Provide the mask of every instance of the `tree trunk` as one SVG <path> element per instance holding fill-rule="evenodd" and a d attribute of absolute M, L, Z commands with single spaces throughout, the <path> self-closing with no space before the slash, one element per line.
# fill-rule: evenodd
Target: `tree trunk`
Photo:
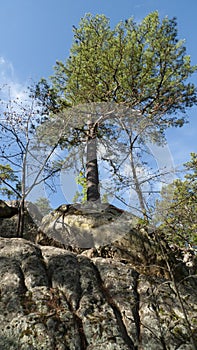
<path fill-rule="evenodd" d="M 26 189 L 26 173 L 27 159 L 28 147 L 29 143 L 27 143 L 25 154 L 23 159 L 22 170 L 21 190 L 21 197 L 19 209 L 18 220 L 17 236 L 19 237 L 23 237 L 24 226 L 25 214 L 25 207 Z"/>
<path fill-rule="evenodd" d="M 17 237 L 23 237 L 24 228 L 25 212 L 25 201 L 23 197 L 20 202 L 18 217 L 18 222 L 17 233 Z"/>
<path fill-rule="evenodd" d="M 87 201 L 96 201 L 100 202 L 99 181 L 98 167 L 97 158 L 97 126 L 92 122 L 88 122 L 87 146 L 87 158 L 86 169 L 87 191 Z"/>
<path fill-rule="evenodd" d="M 144 217 L 147 217 L 146 212 L 146 207 L 144 201 L 143 195 L 142 192 L 138 179 L 136 171 L 136 168 L 134 162 L 133 155 L 133 151 L 131 146 L 130 151 L 130 160 L 132 172 L 134 182 L 135 190 L 137 194 L 140 206 L 142 212 Z"/>

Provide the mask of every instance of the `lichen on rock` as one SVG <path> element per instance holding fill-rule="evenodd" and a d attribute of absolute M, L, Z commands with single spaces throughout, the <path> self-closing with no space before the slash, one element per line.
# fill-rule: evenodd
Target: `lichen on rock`
<path fill-rule="evenodd" d="M 80 206 L 76 208 L 63 206 L 44 218 L 40 227 L 38 236 L 43 234 L 42 245 L 20 238 L 0 237 L 0 274 L 1 278 L 0 289 L 0 349 L 5 350 L 68 350 L 83 349 L 92 350 L 161 350 L 194 350 L 197 342 L 197 309 L 196 280 L 185 264 L 177 259 L 164 243 L 161 248 L 157 241 L 149 238 L 146 232 L 135 229 L 132 217 L 117 210 L 112 206 L 107 209 L 103 207 L 96 213 L 95 208 L 83 212 Z M 91 236 L 92 246 L 76 247 L 84 233 Z M 69 225 L 69 233 L 74 236 L 69 241 L 58 241 L 59 237 L 65 238 L 64 225 Z M 104 241 L 96 235 L 108 233 L 110 240 Z M 50 236 L 50 231 L 54 226 L 60 236 Z M 89 224 L 84 227 L 84 222 Z"/>

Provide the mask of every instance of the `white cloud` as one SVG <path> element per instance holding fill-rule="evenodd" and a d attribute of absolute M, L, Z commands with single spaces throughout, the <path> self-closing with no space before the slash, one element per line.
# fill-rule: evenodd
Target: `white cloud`
<path fill-rule="evenodd" d="M 8 80 L 11 81 L 14 79 L 14 69 L 12 63 L 8 60 L 3 57 L 4 56 L 0 56 L 0 73 L 1 83 L 7 83 Z"/>
<path fill-rule="evenodd" d="M 26 83 L 22 83 L 18 81 L 15 75 L 15 71 L 12 62 L 2 56 L 0 56 L 0 99 L 2 100 L 15 99 L 17 98 L 23 100 L 26 95 L 25 91 L 26 89 Z"/>

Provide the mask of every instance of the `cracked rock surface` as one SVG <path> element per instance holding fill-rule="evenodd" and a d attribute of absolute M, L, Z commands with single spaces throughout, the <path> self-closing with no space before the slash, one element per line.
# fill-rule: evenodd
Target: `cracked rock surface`
<path fill-rule="evenodd" d="M 131 223 L 128 217 L 122 216 L 120 220 L 114 220 L 114 216 L 122 214 L 111 206 L 108 212 L 92 213 L 87 212 L 83 213 L 77 208 L 64 212 L 57 211 L 44 218 L 41 227 L 46 229 L 45 233 L 39 232 L 43 245 L 36 244 L 25 239 L 10 236 L 8 222 L 0 227 L 4 233 L 0 240 L 0 350 L 147 350 L 192 350 L 197 349 L 197 297 L 196 271 L 190 271 L 164 246 L 171 269 L 171 275 L 168 269 L 165 258 L 157 244 L 142 232 L 131 229 Z M 89 247 L 80 249 L 70 246 L 73 240 L 70 234 L 73 230 L 75 242 L 80 242 L 84 234 L 86 239 L 90 235 L 93 244 Z M 99 246 L 100 233 L 114 236 L 115 240 Z M 56 237 L 60 237 L 59 246 L 53 246 L 54 240 L 51 240 L 51 232 L 55 229 Z"/>
<path fill-rule="evenodd" d="M 63 249 L 47 246 L 42 247 L 20 238 L 0 238 L 0 273 L 1 277 L 0 290 L 0 349 L 43 350 L 90 349 L 94 350 L 111 349 L 142 349 L 146 350 L 175 349 L 193 349 L 185 318 L 175 291 L 171 281 L 138 273 L 129 262 L 122 262 L 118 259 L 98 257 L 89 258 L 84 253 L 77 255 Z M 179 289 L 184 306 L 193 332 L 195 333 L 197 317 L 196 291 L 188 284 L 182 284 Z"/>

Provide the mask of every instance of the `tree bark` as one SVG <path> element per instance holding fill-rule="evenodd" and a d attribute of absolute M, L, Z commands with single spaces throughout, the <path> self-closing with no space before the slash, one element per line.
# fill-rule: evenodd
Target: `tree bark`
<path fill-rule="evenodd" d="M 17 233 L 17 237 L 23 237 L 24 228 L 25 212 L 25 201 L 23 197 L 20 202 L 18 217 L 18 222 Z"/>
<path fill-rule="evenodd" d="M 29 139 L 26 146 L 26 148 L 25 153 L 23 159 L 22 167 L 22 171 L 21 190 L 21 197 L 19 209 L 18 221 L 17 236 L 19 237 L 23 237 L 24 226 L 25 214 L 25 206 L 26 188 L 26 176 L 27 158 L 29 142 Z"/>
<path fill-rule="evenodd" d="M 130 150 L 130 161 L 132 172 L 134 184 L 135 190 L 137 194 L 140 206 L 142 212 L 144 217 L 146 217 L 146 209 L 142 192 L 138 179 L 136 171 L 136 167 L 134 163 L 133 154 L 133 150 L 131 145 Z"/>
<path fill-rule="evenodd" d="M 92 122 L 88 122 L 87 144 L 87 157 L 86 170 L 87 192 L 87 201 L 96 201 L 100 202 L 99 180 L 98 168 L 97 155 L 97 126 Z"/>

